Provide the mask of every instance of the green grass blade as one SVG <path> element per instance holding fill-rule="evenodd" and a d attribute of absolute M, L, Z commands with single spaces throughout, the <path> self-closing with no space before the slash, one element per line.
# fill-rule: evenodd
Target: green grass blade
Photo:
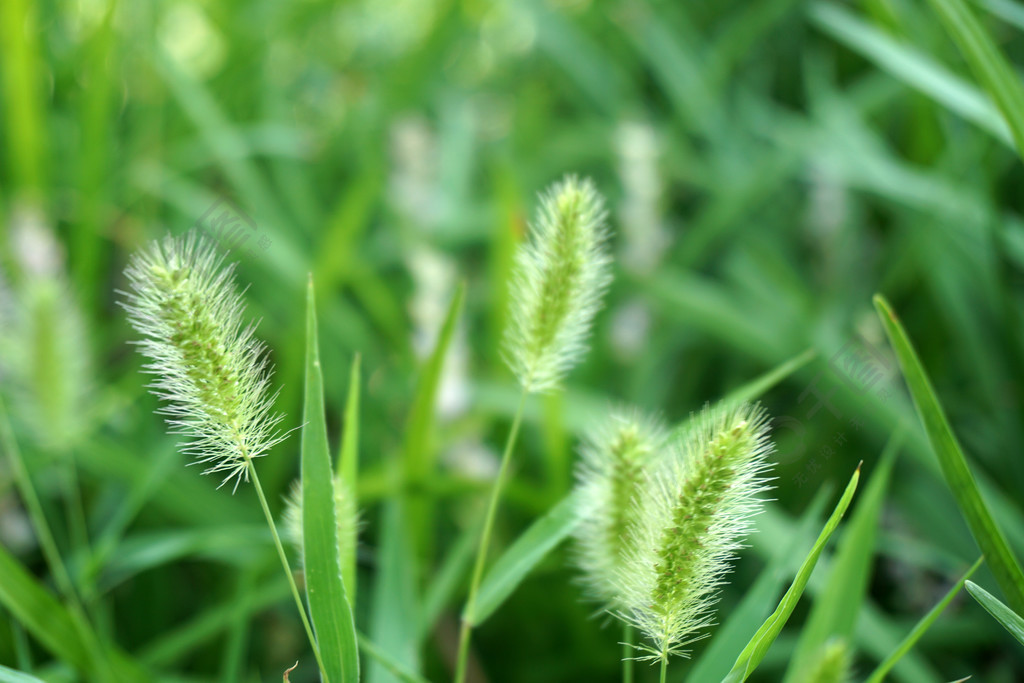
<path fill-rule="evenodd" d="M 722 402 L 737 402 L 754 401 L 776 385 L 812 361 L 817 355 L 815 349 L 808 349 L 787 360 L 751 381 L 729 392 Z"/>
<path fill-rule="evenodd" d="M 918 414 L 924 425 L 925 431 L 940 464 L 942 472 L 975 539 L 997 581 L 1015 610 L 1024 612 L 1024 575 L 1001 530 L 996 524 L 969 468 L 964 454 L 951 428 L 923 367 L 905 331 L 886 300 L 880 295 L 875 295 L 874 302 L 897 357 Z"/>
<path fill-rule="evenodd" d="M 841 538 L 826 582 L 814 603 L 807 621 L 803 627 L 795 650 L 790 660 L 785 681 L 793 681 L 813 667 L 814 659 L 830 639 L 838 637 L 846 642 L 850 642 L 859 613 L 867 592 L 881 511 L 895 458 L 902 444 L 902 437 L 897 433 L 890 440 Z"/>
<path fill-rule="evenodd" d="M 444 364 L 464 302 L 466 289 L 464 283 L 460 283 L 454 294 L 434 348 L 422 371 L 413 401 L 406 429 L 404 445 L 404 473 L 408 481 L 418 482 L 428 477 L 435 468 L 435 450 L 433 446 L 433 431 L 436 399 Z"/>
<path fill-rule="evenodd" d="M 471 619 L 473 626 L 482 623 L 501 605 L 529 573 L 548 553 L 572 532 L 579 520 L 575 495 L 569 495 L 533 524 L 519 537 L 497 561 L 482 583 Z"/>
<path fill-rule="evenodd" d="M 338 477 L 347 489 L 346 494 L 354 498 L 358 495 L 358 461 L 360 397 L 361 358 L 357 353 L 353 359 L 350 372 L 348 393 L 343 423 L 344 428 L 337 470 Z M 350 604 L 354 606 L 357 600 L 357 571 L 356 567 L 358 539 L 358 528 L 344 529 L 340 532 L 351 535 L 348 543 L 339 543 L 339 548 L 344 548 L 340 558 L 344 583 Z M 353 502 L 358 510 L 358 499 Z"/>
<path fill-rule="evenodd" d="M 1019 154 L 1024 159 L 1024 87 L 1013 67 L 998 48 L 995 42 L 976 17 L 973 10 L 962 0 L 928 0 L 959 47 L 966 61 L 981 83 L 992 97 L 1008 124 Z"/>
<path fill-rule="evenodd" d="M 418 671 L 420 666 L 418 631 L 420 608 L 416 582 L 416 562 L 409 533 L 407 501 L 400 495 L 384 504 L 381 534 L 378 551 L 378 569 L 372 607 L 372 640 L 407 670 Z M 370 665 L 368 678 L 371 683 L 390 683 L 398 679 L 387 666 L 375 661 Z"/>
<path fill-rule="evenodd" d="M 694 683 L 716 683 L 728 674 L 729 663 L 750 639 L 759 623 L 771 612 L 778 594 L 787 578 L 796 572 L 799 549 L 814 542 L 813 534 L 820 524 L 820 517 L 831 494 L 831 487 L 824 487 L 818 491 L 789 538 L 788 542 L 776 545 L 776 551 L 751 588 L 745 594 L 735 608 L 731 609 L 707 646 L 694 662 L 688 680 Z"/>
<path fill-rule="evenodd" d="M 41 679 L 35 677 L 0 665 L 0 683 L 44 683 Z"/>
<path fill-rule="evenodd" d="M 761 626 L 740 654 L 723 683 L 737 683 L 746 680 L 761 662 L 771 645 L 779 634 L 795 608 L 804 590 L 817 561 L 829 539 L 838 526 L 855 493 L 860 475 L 860 467 L 858 466 L 840 500 L 808 555 L 801 566 L 793 582 L 776 609 Z"/>
<path fill-rule="evenodd" d="M 357 633 L 359 646 L 365 654 L 373 659 L 377 662 L 396 678 L 405 683 L 429 683 L 428 679 L 408 670 L 399 662 L 392 657 L 383 649 L 377 646 L 364 635 L 361 633 Z"/>
<path fill-rule="evenodd" d="M 949 591 L 915 626 L 897 647 L 878 666 L 865 683 L 881 683 L 890 670 L 910 651 L 917 642 L 938 618 L 968 580 L 982 564 L 985 559 L 981 556 L 966 573 Z"/>
<path fill-rule="evenodd" d="M 967 580 L 966 585 L 968 593 L 1020 642 L 1024 645 L 1024 619 L 992 595 L 973 582 Z"/>
<path fill-rule="evenodd" d="M 948 110 L 983 129 L 1009 145 L 1013 145 L 1013 137 L 1001 113 L 985 94 L 928 56 L 861 19 L 843 7 L 829 3 L 813 4 L 809 11 L 810 20 L 835 39 L 866 58 L 899 80 L 927 96 Z"/>
<path fill-rule="evenodd" d="M 312 620 L 327 676 L 332 683 L 355 683 L 359 677 L 358 648 L 352 611 L 344 588 L 339 554 L 332 468 L 326 430 L 322 372 L 320 364 L 314 290 L 311 277 L 307 287 L 307 295 L 305 396 L 301 445 L 303 550 L 306 590 Z"/>
<path fill-rule="evenodd" d="M 424 593 L 422 614 L 420 616 L 419 636 L 421 641 L 428 636 L 445 607 L 452 601 L 468 572 L 473 561 L 476 544 L 480 534 L 480 524 L 471 524 L 462 531 L 457 539 L 447 550 L 444 558 Z"/>
<path fill-rule="evenodd" d="M 83 672 L 91 672 L 93 664 L 88 647 L 82 638 L 73 618 L 57 600 L 37 582 L 35 578 L 10 554 L 4 546 L 0 545 L 0 602 L 42 645 L 56 657 Z"/>

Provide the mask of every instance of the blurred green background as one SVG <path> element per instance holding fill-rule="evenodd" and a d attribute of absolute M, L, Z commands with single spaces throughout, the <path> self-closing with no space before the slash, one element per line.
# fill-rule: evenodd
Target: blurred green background
<path fill-rule="evenodd" d="M 300 424 L 304 277 L 316 278 L 331 435 L 337 440 L 351 358 L 362 356 L 360 628 L 372 634 L 381 595 L 397 589 L 412 620 L 421 594 L 477 516 L 519 393 L 499 353 L 511 256 L 543 187 L 569 172 L 590 176 L 607 198 L 617 275 L 587 358 L 561 395 L 531 400 L 497 542 L 504 546 L 570 488 L 577 435 L 612 406 L 632 403 L 674 422 L 790 358 L 800 368 L 763 398 L 776 419 L 778 489 L 719 606 L 726 616 L 821 488 L 835 492 L 862 459 L 869 473 L 891 433 L 902 428 L 905 438 L 885 503 L 868 594 L 854 636 L 858 672 L 869 672 L 979 554 L 940 476 L 870 302 L 876 290 L 889 296 L 918 348 L 997 517 L 1017 551 L 1024 550 L 1021 301 L 1024 259 L 1024 175 L 1006 125 L 928 4 L 906 0 L 860 2 L 587 0 L 208 1 L 2 0 L 0 4 L 0 255 L 7 308 L 29 307 L 40 281 L 55 282 L 67 300 L 43 336 L 6 334 L 4 390 L 17 435 L 58 536 L 108 635 L 168 680 L 274 680 L 304 652 L 302 634 L 250 488 L 231 494 L 183 463 L 155 410 L 116 295 L 129 254 L 152 238 L 209 226 L 211 204 L 252 220 L 229 240 L 249 306 L 272 353 L 287 428 Z M 475 636 L 479 681 L 617 681 L 619 634 L 581 602 L 566 548 L 558 550 Z M 437 469 L 409 486 L 438 502 L 431 535 L 405 585 L 374 587 L 388 551 L 380 533 L 380 502 L 395 494 L 394 472 L 417 376 L 458 283 L 467 283 L 467 303 L 447 362 L 430 451 Z M 961 595 L 892 677 L 900 681 L 1022 681 L 1023 651 L 972 601 Z M 4 463 L 0 468 L 0 539 L 45 580 L 49 580 Z M 461 598 L 457 594 L 413 647 L 431 680 L 447 679 Z M 975 10 L 1012 62 L 1024 60 L 1024 6 L 1009 0 L 979 0 Z M 0 664 L 46 666 L 50 656 L 4 615 L 0 620 Z M 271 500 L 278 503 L 299 469 L 295 436 L 258 464 Z M 77 465 L 90 543 L 84 545 L 61 513 L 70 456 Z M 757 680 L 778 681 L 796 639 L 786 631 Z M 69 364 L 18 377 L 49 338 Z M 798 626 L 821 583 L 819 575 L 792 623 Z M 313 680 L 308 660 L 292 681 Z"/>

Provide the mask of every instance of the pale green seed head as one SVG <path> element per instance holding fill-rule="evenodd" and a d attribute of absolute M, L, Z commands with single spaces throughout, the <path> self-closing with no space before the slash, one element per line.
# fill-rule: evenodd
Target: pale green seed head
<path fill-rule="evenodd" d="M 235 479 L 235 488 L 241 480 L 248 480 L 247 460 L 264 455 L 285 437 L 276 429 L 282 416 L 271 411 L 275 396 L 270 389 L 270 370 L 264 345 L 254 337 L 255 324 L 243 322 L 245 305 L 233 279 L 234 268 L 203 238 L 194 232 L 182 237 L 169 237 L 134 255 L 126 271 L 131 288 L 122 304 L 127 311 L 132 326 L 143 338 L 136 344 L 150 362 L 144 369 L 157 377 L 150 386 L 167 404 L 162 411 L 173 431 L 191 438 L 183 450 L 207 466 L 204 473 L 224 473 L 223 484 Z"/>
<path fill-rule="evenodd" d="M 532 223 L 529 237 L 517 251 L 510 292 L 510 314 L 504 342 L 506 359 L 524 389 L 533 393 L 553 390 L 584 354 L 591 324 L 611 279 L 611 260 L 606 247 L 607 232 L 603 202 L 592 182 L 570 176 L 553 186 L 541 199 L 541 206 Z"/>
<path fill-rule="evenodd" d="M 341 476 L 335 476 L 333 482 L 337 537 L 340 557 L 351 557 L 355 554 L 360 521 L 355 497 Z M 296 550 L 298 557 L 303 558 L 303 528 L 301 482 L 297 480 L 291 485 L 284 512 L 284 523 L 285 533 Z M 347 590 L 352 591 L 353 587 L 349 586 Z"/>
<path fill-rule="evenodd" d="M 618 578 L 623 602 L 618 614 L 641 630 L 654 644 L 649 650 L 654 658 L 683 653 L 682 647 L 704 636 L 700 632 L 711 623 L 716 597 L 744 536 L 752 530 L 751 518 L 764 507 L 757 495 L 766 490 L 768 482 L 763 476 L 769 467 L 767 457 L 771 452 L 766 415 L 762 409 L 745 404 L 706 408 L 677 439 L 672 454 L 657 469 L 638 513 L 635 533 L 637 549 L 628 557 Z"/>
<path fill-rule="evenodd" d="M 643 496 L 649 485 L 651 465 L 663 453 L 666 436 L 661 424 L 635 413 L 615 411 L 610 415 L 605 423 L 588 434 L 581 449 L 581 461 L 577 471 L 577 497 L 581 522 L 575 529 L 576 547 L 575 560 L 582 572 L 582 577 L 588 596 L 609 610 L 618 609 L 621 596 L 618 581 L 625 561 L 635 549 L 634 535 L 637 516 Z"/>
<path fill-rule="evenodd" d="M 797 676 L 800 683 L 849 683 L 853 680 L 852 673 L 852 658 L 849 648 L 844 640 L 837 638 L 830 640 L 821 647 L 806 669 Z"/>
<path fill-rule="evenodd" d="M 92 387 L 90 354 L 84 319 L 68 284 L 61 260 L 57 259 L 47 268 L 32 268 L 23 263 L 22 276 L 16 283 L 7 284 L 0 272 L 0 386 L 17 416 L 29 429 L 35 440 L 44 447 L 59 450 L 67 448 L 87 431 L 90 417 L 89 396 Z M 36 228 L 33 238 L 55 253 L 59 250 L 56 239 L 48 229 Z"/>

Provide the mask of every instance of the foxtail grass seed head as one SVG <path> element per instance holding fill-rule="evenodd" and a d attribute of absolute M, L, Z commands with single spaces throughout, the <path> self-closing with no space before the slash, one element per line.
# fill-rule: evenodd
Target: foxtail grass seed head
<path fill-rule="evenodd" d="M 126 273 L 131 287 L 123 303 L 134 329 L 143 337 L 138 348 L 150 361 L 144 369 L 157 377 L 149 387 L 168 404 L 161 410 L 173 432 L 190 437 L 183 450 L 207 467 L 203 472 L 223 475 L 222 486 L 234 479 L 234 489 L 241 480 L 248 481 L 247 461 L 262 456 L 285 437 L 277 428 L 282 416 L 271 411 L 275 396 L 270 389 L 271 372 L 264 345 L 254 337 L 255 323 L 243 322 L 245 306 L 234 281 L 234 265 L 226 265 L 224 259 L 205 238 L 192 231 L 183 237 L 168 237 L 133 256 Z"/>
<path fill-rule="evenodd" d="M 619 577 L 625 560 L 635 551 L 635 532 L 640 505 L 649 486 L 651 465 L 663 454 L 667 436 L 659 423 L 633 412 L 613 412 L 605 424 L 587 435 L 581 448 L 581 460 L 577 472 L 577 497 L 580 522 L 575 531 L 576 547 L 575 560 L 582 573 L 582 580 L 588 596 L 610 611 L 620 607 Z"/>
<path fill-rule="evenodd" d="M 833 638 L 823 645 L 805 670 L 798 677 L 799 683 L 849 683 L 853 680 L 852 673 L 852 660 L 849 648 L 843 639 Z"/>
<path fill-rule="evenodd" d="M 675 450 L 655 472 L 651 487 L 637 514 L 636 547 L 618 574 L 623 603 L 618 613 L 653 641 L 654 648 L 643 647 L 656 659 L 673 654 L 686 654 L 682 647 L 703 637 L 700 631 L 711 624 L 715 602 L 736 551 L 742 547 L 742 538 L 752 530 L 752 517 L 764 507 L 758 495 L 767 489 L 768 455 L 772 452 L 766 413 L 758 407 L 743 404 L 705 408 L 675 445 Z"/>
<path fill-rule="evenodd" d="M 21 274 L 16 283 L 6 284 L 0 272 L 0 389 L 8 397 L 18 419 L 26 424 L 37 442 L 47 448 L 61 450 L 70 446 L 87 431 L 90 415 L 88 396 L 92 385 L 89 347 L 84 319 L 67 281 L 62 250 L 52 230 L 38 222 L 20 223 L 15 220 L 12 228 L 16 257 Z"/>
<path fill-rule="evenodd" d="M 541 199 L 541 206 L 532 223 L 529 238 L 517 251 L 512 279 L 509 321 L 504 340 L 505 357 L 524 389 L 530 392 L 545 392 L 556 388 L 570 369 L 584 354 L 591 324 L 611 279 L 611 260 L 606 247 L 607 231 L 603 201 L 591 181 L 569 176 L 552 187 Z"/>
<path fill-rule="evenodd" d="M 355 552 L 355 544 L 360 523 L 355 496 L 341 477 L 335 477 L 333 481 L 336 521 L 336 530 L 339 552 L 342 557 L 349 556 Z M 291 485 L 284 512 L 284 524 L 285 532 L 296 550 L 298 557 L 303 558 L 303 527 L 301 481 L 297 480 Z"/>

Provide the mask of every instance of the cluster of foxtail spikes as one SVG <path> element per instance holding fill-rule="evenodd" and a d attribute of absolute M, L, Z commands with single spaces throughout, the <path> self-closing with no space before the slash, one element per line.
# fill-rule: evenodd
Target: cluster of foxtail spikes
<path fill-rule="evenodd" d="M 762 509 L 771 449 L 766 413 L 759 407 L 739 403 L 706 408 L 668 438 L 648 420 L 615 414 L 604 431 L 585 446 L 578 478 L 578 496 L 582 521 L 577 530 L 577 560 L 591 594 L 604 608 L 647 636 L 652 644 L 639 646 L 651 658 L 665 662 L 671 654 L 685 654 L 684 647 L 702 637 L 701 630 L 710 625 L 717 596 L 735 553 L 751 529 L 751 518 Z"/>

